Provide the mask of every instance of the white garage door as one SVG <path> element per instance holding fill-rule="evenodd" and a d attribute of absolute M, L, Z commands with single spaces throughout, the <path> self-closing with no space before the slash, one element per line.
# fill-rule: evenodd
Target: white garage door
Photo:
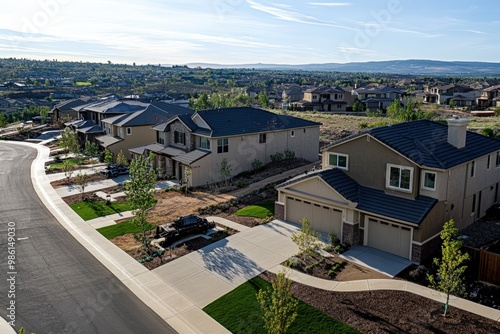
<path fill-rule="evenodd" d="M 286 204 L 286 220 L 295 223 L 299 223 L 303 218 L 307 218 L 311 223 L 311 227 L 318 232 L 329 234 L 334 232 L 340 239 L 341 237 L 342 211 L 331 208 L 318 204 L 294 198 L 287 197 Z"/>
<path fill-rule="evenodd" d="M 368 221 L 368 238 L 367 245 L 374 248 L 409 259 L 410 258 L 411 236 L 411 229 L 409 228 L 387 222 L 377 220 L 369 218 Z"/>

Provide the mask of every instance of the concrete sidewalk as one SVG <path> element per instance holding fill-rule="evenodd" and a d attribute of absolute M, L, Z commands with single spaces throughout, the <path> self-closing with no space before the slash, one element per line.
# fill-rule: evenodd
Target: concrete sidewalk
<path fill-rule="evenodd" d="M 278 264 L 277 266 L 268 270 L 276 274 L 283 271 L 288 274 L 290 279 L 299 283 L 328 291 L 345 292 L 371 291 L 382 290 L 389 290 L 404 291 L 422 296 L 424 297 L 444 304 L 446 300 L 446 295 L 435 290 L 403 280 L 385 279 L 374 279 L 354 281 L 347 281 L 343 282 L 326 280 L 313 277 L 308 275 L 288 268 Z M 500 310 L 498 310 L 454 296 L 450 296 L 450 305 L 455 307 L 495 321 L 500 321 Z"/>
<path fill-rule="evenodd" d="M 107 179 L 99 181 L 91 182 L 85 187 L 85 193 L 89 193 L 101 190 L 107 188 L 116 186 L 130 179 L 128 175 L 122 175 L 112 179 Z M 73 195 L 80 194 L 80 190 L 74 185 L 70 185 L 68 186 L 60 187 L 55 189 L 59 197 L 65 197 Z"/>
<path fill-rule="evenodd" d="M 107 166 L 101 165 L 95 165 L 95 166 L 88 168 L 78 169 L 73 171 L 72 177 L 75 177 L 78 173 L 87 174 L 91 174 L 98 173 Z M 48 178 L 50 183 L 51 182 L 66 179 L 65 173 L 63 172 L 61 173 L 47 174 L 47 178 Z"/>
<path fill-rule="evenodd" d="M 86 222 L 91 226 L 96 229 L 112 225 L 115 225 L 117 220 L 119 220 L 127 218 L 133 218 L 134 216 L 131 211 L 124 211 L 126 212 L 122 212 L 102 217 L 100 217 L 90 220 Z"/>

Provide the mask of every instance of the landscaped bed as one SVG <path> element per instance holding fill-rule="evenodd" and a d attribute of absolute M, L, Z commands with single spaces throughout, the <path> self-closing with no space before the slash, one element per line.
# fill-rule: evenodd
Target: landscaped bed
<path fill-rule="evenodd" d="M 256 277 L 233 290 L 204 308 L 203 310 L 233 333 L 266 333 L 264 328 L 261 314 L 261 310 L 256 298 L 256 293 L 261 289 L 269 288 L 270 284 L 258 277 Z M 297 317 L 290 327 L 287 333 L 295 333 L 299 334 L 310 333 L 320 333 L 325 334 L 332 333 L 358 333 L 357 331 L 330 317 L 313 307 L 303 302 L 299 301 L 297 313 Z"/>
<path fill-rule="evenodd" d="M 104 227 L 97 229 L 98 232 L 108 239 L 112 239 L 124 235 L 129 234 L 142 233 L 142 227 L 132 219 L 131 220 L 127 220 L 116 224 Z M 147 231 L 153 230 L 156 226 L 147 223 L 146 227 Z"/>
<path fill-rule="evenodd" d="M 89 220 L 113 214 L 132 210 L 131 205 L 128 201 L 110 202 L 98 200 L 90 199 L 85 200 L 71 204 L 70 207 L 84 220 Z"/>

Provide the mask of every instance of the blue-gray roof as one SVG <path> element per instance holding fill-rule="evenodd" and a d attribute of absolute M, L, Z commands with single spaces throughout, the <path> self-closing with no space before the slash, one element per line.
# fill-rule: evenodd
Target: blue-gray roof
<path fill-rule="evenodd" d="M 418 196 L 414 199 L 410 199 L 386 194 L 384 191 L 359 185 L 357 182 L 341 170 L 336 168 L 324 170 L 316 174 L 346 199 L 359 204 L 355 208 L 362 211 L 419 225 L 437 202 L 437 200 L 433 198 L 425 196 Z"/>
<path fill-rule="evenodd" d="M 220 137 L 256 133 L 315 126 L 322 125 L 319 123 L 310 121 L 295 117 L 283 115 L 279 115 L 265 110 L 247 107 L 242 107 L 238 108 L 230 108 L 198 111 L 197 113 L 208 125 L 212 131 L 211 137 Z"/>
<path fill-rule="evenodd" d="M 484 136 L 467 130 L 465 147 L 459 149 L 448 143 L 447 138 L 448 129 L 447 125 L 427 120 L 414 121 L 402 123 L 385 127 L 375 128 L 368 132 L 374 137 L 402 154 L 419 165 L 434 168 L 447 169 L 475 159 L 493 152 L 500 150 L 500 140 Z"/>

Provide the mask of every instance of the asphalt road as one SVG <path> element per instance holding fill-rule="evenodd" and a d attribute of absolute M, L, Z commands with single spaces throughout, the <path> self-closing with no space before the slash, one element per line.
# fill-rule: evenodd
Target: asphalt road
<path fill-rule="evenodd" d="M 30 333 L 42 334 L 49 333 L 177 333 L 134 295 L 64 229 L 44 206 L 33 189 L 30 173 L 31 163 L 36 156 L 36 149 L 0 142 L 0 315 L 10 321 L 15 314 L 16 331 L 22 326 Z M 15 250 L 15 263 L 9 264 L 9 250 L 12 261 Z"/>

